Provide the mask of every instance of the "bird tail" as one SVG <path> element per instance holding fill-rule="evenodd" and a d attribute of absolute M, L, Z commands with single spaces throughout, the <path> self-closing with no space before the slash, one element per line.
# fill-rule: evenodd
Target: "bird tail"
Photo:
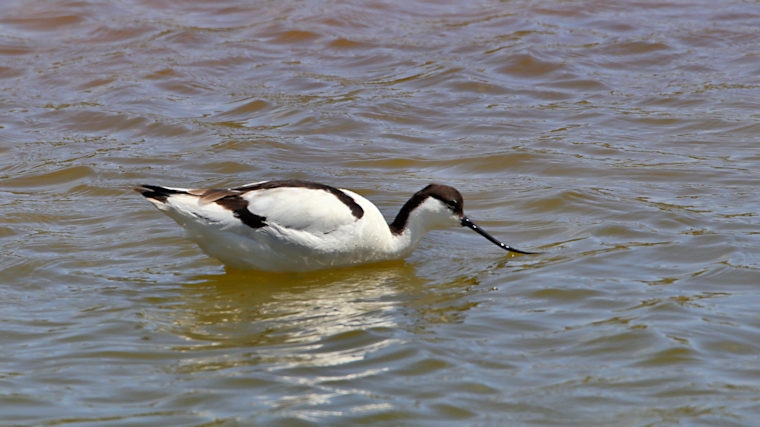
<path fill-rule="evenodd" d="M 190 194 L 187 190 L 183 189 L 163 187 L 159 186 L 151 185 L 142 185 L 133 189 L 140 193 L 148 199 L 156 201 L 162 203 L 166 203 L 167 199 L 172 195 L 179 194 Z"/>

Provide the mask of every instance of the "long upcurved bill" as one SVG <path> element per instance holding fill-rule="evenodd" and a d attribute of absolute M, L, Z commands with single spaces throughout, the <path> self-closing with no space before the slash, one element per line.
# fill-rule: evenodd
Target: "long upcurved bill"
<path fill-rule="evenodd" d="M 537 254 L 541 252 L 532 252 L 520 250 L 512 247 L 498 240 L 494 237 L 489 234 L 473 222 L 467 217 L 463 217 L 461 221 L 461 225 L 469 228 L 476 232 L 498 246 L 505 250 L 517 253 L 524 254 Z"/>

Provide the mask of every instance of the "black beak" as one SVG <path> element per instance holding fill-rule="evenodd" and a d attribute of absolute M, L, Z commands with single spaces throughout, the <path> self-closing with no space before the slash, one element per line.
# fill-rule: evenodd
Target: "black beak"
<path fill-rule="evenodd" d="M 524 254 L 537 254 L 540 252 L 530 252 L 517 249 L 510 246 L 498 240 L 483 230 L 477 225 L 468 218 L 464 216 L 461 221 L 461 225 L 469 228 L 481 235 L 493 243 L 505 250 L 517 253 Z"/>

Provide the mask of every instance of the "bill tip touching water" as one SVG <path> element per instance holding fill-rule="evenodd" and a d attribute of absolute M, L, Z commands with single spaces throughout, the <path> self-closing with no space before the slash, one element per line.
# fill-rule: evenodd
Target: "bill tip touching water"
<path fill-rule="evenodd" d="M 492 236 L 463 214 L 463 197 L 454 187 L 432 183 L 414 194 L 402 207 L 392 222 L 388 224 L 375 204 L 351 191 L 309 181 L 282 180 L 259 182 L 227 189 L 193 189 L 144 185 L 134 189 L 187 230 L 189 239 L 194 241 L 209 255 L 234 268 L 273 271 L 305 271 L 400 259 L 410 255 L 427 231 L 459 225 L 471 229 L 506 251 L 523 254 L 537 254 L 511 247 Z"/>

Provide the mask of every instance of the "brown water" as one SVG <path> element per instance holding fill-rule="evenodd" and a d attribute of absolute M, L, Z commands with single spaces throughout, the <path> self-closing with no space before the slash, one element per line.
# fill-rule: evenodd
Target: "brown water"
<path fill-rule="evenodd" d="M 452 425 L 751 425 L 760 413 L 760 237 L 758 230 L 760 171 L 760 4 L 750 1 L 594 1 L 358 2 L 300 1 L 4 0 L 0 13 L 0 425 L 286 425 L 427 424 L 446 420 Z M 544 255 L 510 257 L 465 229 L 431 233 L 405 262 L 297 275 L 228 272 L 185 239 L 179 227 L 130 190 L 134 184 L 221 186 L 284 178 L 311 179 L 359 191 L 391 217 L 408 196 L 432 180 L 453 185 L 464 193 L 467 213 L 495 235 L 520 248 L 543 250 Z"/>

